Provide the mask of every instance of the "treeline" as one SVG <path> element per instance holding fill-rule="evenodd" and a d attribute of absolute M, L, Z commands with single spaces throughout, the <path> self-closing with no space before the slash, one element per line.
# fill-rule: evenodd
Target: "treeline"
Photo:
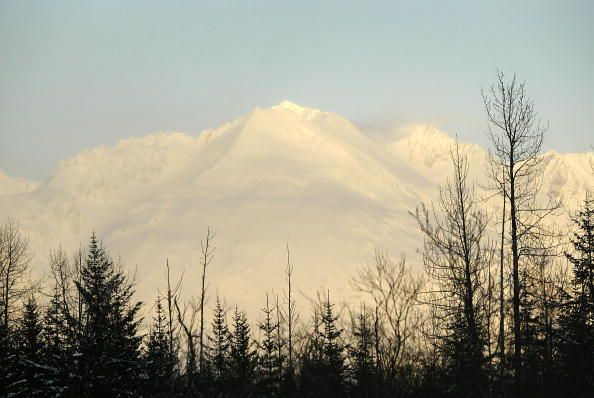
<path fill-rule="evenodd" d="M 201 279 L 197 297 L 182 299 L 180 280 L 171 281 L 168 263 L 164 270 L 163 288 L 156 298 L 148 328 L 141 328 L 141 303 L 134 298 L 135 280 L 111 257 L 93 233 L 87 248 L 68 257 L 61 248 L 50 253 L 50 279 L 43 284 L 32 283 L 28 274 L 31 255 L 16 222 L 9 220 L 0 227 L 0 395 L 14 397 L 397 397 L 589 397 L 594 395 L 594 198 L 588 193 L 566 229 L 560 199 L 541 196 L 540 151 L 547 126 L 541 125 L 523 84 L 498 73 L 496 83 L 483 93 L 492 146 L 488 171 L 490 183 L 478 194 L 468 176 L 470 164 L 458 144 L 451 149 L 452 175 L 440 188 L 437 201 L 412 212 L 424 237 L 422 273 L 411 272 L 403 257 L 397 261 L 378 251 L 374 262 L 360 269 L 351 284 L 362 300 L 359 306 L 336 305 L 330 292 L 322 292 L 311 309 L 296 302 L 293 269 L 287 247 L 286 285 L 281 295 L 262 293 L 262 310 L 250 321 L 240 307 L 228 308 L 220 297 L 207 306 L 208 271 L 214 258 L 213 234 L 209 229 L 202 244 Z M 500 203 L 498 214 L 487 214 L 487 203 Z"/>

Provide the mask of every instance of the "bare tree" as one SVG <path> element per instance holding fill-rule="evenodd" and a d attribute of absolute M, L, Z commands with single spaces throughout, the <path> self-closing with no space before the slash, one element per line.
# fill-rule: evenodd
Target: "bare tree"
<path fill-rule="evenodd" d="M 73 280 L 75 286 L 81 286 L 83 277 L 82 275 L 82 271 L 85 261 L 86 254 L 86 250 L 81 246 L 79 246 L 78 250 L 74 253 L 71 273 Z M 77 322 L 77 324 L 82 326 L 83 308 L 84 304 L 82 298 L 81 293 L 79 289 L 75 288 L 75 305 L 76 311 L 75 315 Z"/>
<path fill-rule="evenodd" d="M 200 307 L 196 305 L 195 301 L 187 301 L 181 310 L 176 299 L 174 299 L 174 305 L 177 311 L 178 322 L 183 332 L 186 342 L 186 375 L 188 384 L 192 386 L 194 382 L 197 371 L 196 356 L 196 345 L 195 340 L 197 336 L 195 333 L 195 326 L 197 314 L 200 312 Z"/>
<path fill-rule="evenodd" d="M 538 240 L 533 238 L 548 234 L 543 228 L 542 221 L 561 206 L 560 198 L 549 198 L 549 203 L 544 206 L 537 205 L 537 196 L 542 184 L 540 164 L 542 160 L 541 151 L 544 135 L 548 129 L 548 124 L 541 125 L 532 100 L 527 96 L 525 82 L 517 82 L 515 74 L 510 81 L 506 81 L 503 73 L 498 71 L 495 83 L 481 93 L 489 123 L 488 135 L 491 142 L 489 174 L 493 189 L 505 198 L 509 205 L 508 219 L 510 226 L 508 243 L 511 247 L 513 324 L 514 346 L 513 366 L 519 383 L 522 363 L 521 315 L 520 300 L 522 285 L 520 268 L 522 257 L 530 254 L 534 248 L 529 244 Z"/>
<path fill-rule="evenodd" d="M 65 314 L 70 314 L 72 309 L 71 308 L 73 302 L 72 298 L 74 287 L 72 279 L 73 267 L 69 262 L 68 257 L 62 248 L 59 247 L 51 251 L 49 257 L 50 271 L 53 278 L 55 290 L 58 291 L 61 297 L 62 305 L 62 309 Z M 73 257 L 74 262 L 77 257 Z"/>
<path fill-rule="evenodd" d="M 83 331 L 84 301 L 82 297 L 81 291 L 76 287 L 82 285 L 82 269 L 85 259 L 85 250 L 81 247 L 73 253 L 71 261 L 62 248 L 58 247 L 50 252 L 49 259 L 50 270 L 53 281 L 53 289 L 55 298 L 60 304 L 61 315 L 66 326 L 65 341 L 67 345 L 66 349 L 76 349 L 77 342 Z"/>
<path fill-rule="evenodd" d="M 9 218 L 6 222 L 0 225 L 0 265 L 1 291 L 0 304 L 2 308 L 1 320 L 2 324 L 8 331 L 10 327 L 11 316 L 17 306 L 15 304 L 29 294 L 33 288 L 30 278 L 30 264 L 32 257 L 28 247 L 28 239 L 24 236 L 20 230 L 19 225 L 15 220 Z"/>
<path fill-rule="evenodd" d="M 290 261 L 290 252 L 288 242 L 286 246 L 287 254 L 287 263 L 285 271 L 286 278 L 288 287 L 286 299 L 287 299 L 287 313 L 288 341 L 288 368 L 291 373 L 293 370 L 293 329 L 295 322 L 295 302 L 292 297 L 292 284 L 293 266 Z"/>
<path fill-rule="evenodd" d="M 74 333 L 69 333 L 68 338 L 68 343 L 73 346 L 75 342 L 75 335 L 81 331 L 80 318 L 83 306 L 82 300 L 78 300 L 80 296 L 79 292 L 74 283 L 74 274 L 75 268 L 74 264 L 77 260 L 76 256 L 73 256 L 73 263 L 70 263 L 68 257 L 61 247 L 51 251 L 49 256 L 50 270 L 53 278 L 54 292 L 58 295 L 58 299 L 61 304 L 61 312 L 65 322 L 68 326 L 68 329 L 74 331 Z"/>
<path fill-rule="evenodd" d="M 175 342 L 175 335 L 178 327 L 175 323 L 174 318 L 174 306 L 177 299 L 183 278 L 183 273 L 176 285 L 172 288 L 170 276 L 170 267 L 168 259 L 166 261 L 166 268 L 167 290 L 166 294 L 167 308 L 167 330 L 169 349 L 169 354 L 173 357 L 177 358 L 177 346 Z"/>
<path fill-rule="evenodd" d="M 204 365 L 204 317 L 206 289 L 205 281 L 206 279 L 206 269 L 212 261 L 214 257 L 214 252 L 216 248 L 211 245 L 215 235 L 208 226 L 206 237 L 204 241 L 201 240 L 201 251 L 202 255 L 201 262 L 202 269 L 200 302 L 199 309 L 200 313 L 199 348 L 199 368 L 202 372 Z"/>
<path fill-rule="evenodd" d="M 486 214 L 481 210 L 472 185 L 467 180 L 469 166 L 467 159 L 460 151 L 458 141 L 450 153 L 453 166 L 453 178 L 440 188 L 437 208 L 433 208 L 431 212 L 423 205 L 416 210 L 415 216 L 425 237 L 423 257 L 426 272 L 432 282 L 428 296 L 429 304 L 435 308 L 434 312 L 443 324 L 436 338 L 447 356 L 451 355 L 455 372 L 459 372 L 458 377 L 468 373 L 468 380 L 458 379 L 476 395 L 486 388 L 486 355 L 490 349 L 491 290 L 490 267 L 493 256 L 493 248 L 486 235 L 488 223 Z"/>
<path fill-rule="evenodd" d="M 277 358 L 279 369 L 279 379 L 282 377 L 285 358 L 283 354 L 283 350 L 286 344 L 286 340 L 284 337 L 284 331 L 283 326 L 285 319 L 280 301 L 278 294 L 274 294 L 275 310 L 277 328 L 276 329 L 276 340 Z"/>
<path fill-rule="evenodd" d="M 378 367 L 388 379 L 394 379 L 395 374 L 399 368 L 410 360 L 413 352 L 413 343 L 419 332 L 422 321 L 422 316 L 418 303 L 418 298 L 425 285 L 425 281 L 422 275 L 414 275 L 406 264 L 405 258 L 403 255 L 398 262 L 393 261 L 386 252 L 376 251 L 374 263 L 360 268 L 351 283 L 354 289 L 369 296 L 373 302 L 376 312 L 374 323 L 374 333 L 376 337 L 376 359 L 378 363 Z"/>
<path fill-rule="evenodd" d="M 504 291 L 505 283 L 504 267 L 505 263 L 505 236 L 506 214 L 506 189 L 504 184 L 502 187 L 502 200 L 503 202 L 501 220 L 500 246 L 499 257 L 500 262 L 499 267 L 499 333 L 498 338 L 499 368 L 500 388 L 503 395 L 505 387 L 504 382 L 505 358 L 505 289 Z M 503 177 L 505 174 L 505 170 L 503 170 Z"/>

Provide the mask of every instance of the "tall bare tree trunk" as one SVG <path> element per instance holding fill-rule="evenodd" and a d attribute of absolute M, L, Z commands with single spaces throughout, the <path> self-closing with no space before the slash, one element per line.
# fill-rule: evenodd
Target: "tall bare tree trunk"
<path fill-rule="evenodd" d="M 467 180 L 469 167 L 467 157 L 461 153 L 457 141 L 450 154 L 454 171 L 453 178 L 440 187 L 437 208 L 433 207 L 430 218 L 428 209 L 423 205 L 416 211 L 415 216 L 424 235 L 423 259 L 426 273 L 434 281 L 429 299 L 444 329 L 435 339 L 438 346 L 444 348 L 446 362 L 452 363 L 452 374 L 459 382 L 455 388 L 455 393 L 462 396 L 487 396 L 491 388 L 487 365 L 491 357 L 485 357 L 486 349 L 490 349 L 490 338 L 489 334 L 491 285 L 490 277 L 493 248 L 485 233 L 488 223 L 486 214 L 482 211 L 475 196 L 473 187 Z"/>
<path fill-rule="evenodd" d="M 176 357 L 177 353 L 177 347 L 175 343 L 174 335 L 177 327 L 174 323 L 175 322 L 174 311 L 174 307 L 183 279 L 183 273 L 180 277 L 174 288 L 171 286 L 170 271 L 170 266 L 167 258 L 166 264 L 167 272 L 167 292 L 166 296 L 167 300 L 167 325 L 168 345 L 169 353 L 172 357 Z"/>
<path fill-rule="evenodd" d="M 519 265 L 518 238 L 518 225 L 516 204 L 514 171 L 515 167 L 515 161 L 512 150 L 510 153 L 509 171 L 510 187 L 510 194 L 509 192 L 510 204 L 511 246 L 512 260 L 513 306 L 513 319 L 514 341 L 514 352 L 513 361 L 517 379 L 521 379 L 522 361 L 521 331 L 520 310 L 520 288 Z"/>
<path fill-rule="evenodd" d="M 286 275 L 288 286 L 288 315 L 287 319 L 288 331 L 288 368 L 292 373 L 293 369 L 293 350 L 292 339 L 293 335 L 294 311 L 294 302 L 292 298 L 292 281 L 293 267 L 290 262 L 290 252 L 288 242 L 286 246 L 287 252 L 287 258 Z"/>
<path fill-rule="evenodd" d="M 502 223 L 501 230 L 500 255 L 499 290 L 499 355 L 499 373 L 501 388 L 501 394 L 505 397 L 505 384 L 503 379 L 505 364 L 505 311 L 504 307 L 505 303 L 504 298 L 504 254 L 506 214 L 506 202 L 505 187 L 503 187 L 504 191 L 503 198 Z"/>
<path fill-rule="evenodd" d="M 12 219 L 8 219 L 4 224 L 0 225 L 0 276 L 2 279 L 0 283 L 1 295 L 0 301 L 2 305 L 2 321 L 1 325 L 5 326 L 7 333 L 10 329 L 9 324 L 11 320 L 11 312 L 16 308 L 15 304 L 35 288 L 29 279 L 30 275 L 30 266 L 31 256 L 28 246 L 28 240 L 20 231 L 18 223 Z"/>
<path fill-rule="evenodd" d="M 211 247 L 211 242 L 214 237 L 214 235 L 208 226 L 205 242 L 201 241 L 202 261 L 201 259 L 202 271 L 201 285 L 200 308 L 200 313 L 199 350 L 199 370 L 203 372 L 204 360 L 204 309 L 206 289 L 205 281 L 206 277 L 206 268 L 211 262 L 214 256 L 214 252 L 215 248 Z"/>
<path fill-rule="evenodd" d="M 525 82 L 518 83 L 515 76 L 507 82 L 504 74 L 498 70 L 495 83 L 490 86 L 488 91 L 482 91 L 483 100 L 489 123 L 488 135 L 492 145 L 489 154 L 490 163 L 489 176 L 494 185 L 492 189 L 509 201 L 509 217 L 510 227 L 509 238 L 511 251 L 513 339 L 514 343 L 512 364 L 514 373 L 516 392 L 520 395 L 523 382 L 522 343 L 521 292 L 528 287 L 521 277 L 521 258 L 526 255 L 530 255 L 533 249 L 528 242 L 540 241 L 543 236 L 552 235 L 543 225 L 542 220 L 560 208 L 561 202 L 559 198 L 550 198 L 549 203 L 545 205 L 537 204 L 537 195 L 541 187 L 542 161 L 541 150 L 544 136 L 549 124 L 541 125 L 532 100 L 527 96 Z"/>
<path fill-rule="evenodd" d="M 167 297 L 168 319 L 168 328 L 169 350 L 171 354 L 173 351 L 173 307 L 172 309 L 173 301 L 172 292 L 170 282 L 170 269 L 168 259 L 166 260 L 167 276 Z"/>

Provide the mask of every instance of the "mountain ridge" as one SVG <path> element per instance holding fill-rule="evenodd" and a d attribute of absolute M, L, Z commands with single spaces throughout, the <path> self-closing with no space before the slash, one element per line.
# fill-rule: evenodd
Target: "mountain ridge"
<path fill-rule="evenodd" d="M 185 268 L 188 290 L 193 291 L 198 278 L 199 241 L 209 225 L 217 231 L 217 257 L 210 279 L 219 293 L 234 302 L 241 300 L 248 310 L 257 311 L 261 299 L 253 295 L 282 286 L 286 242 L 290 244 L 292 257 L 296 267 L 296 282 L 305 296 L 314 298 L 316 289 L 331 288 L 344 297 L 351 293 L 347 283 L 358 266 L 372 260 L 374 249 L 385 249 L 395 256 L 404 252 L 417 270 L 422 266 L 417 252 L 423 243 L 410 213 L 422 202 L 430 203 L 437 193 L 437 184 L 444 182 L 449 170 L 449 148 L 456 139 L 430 126 L 416 125 L 405 127 L 408 133 L 388 144 L 378 143 L 348 120 L 336 114 L 308 108 L 285 101 L 275 107 L 255 110 L 240 118 L 195 136 L 182 133 L 157 133 L 121 140 L 115 145 L 90 149 L 60 163 L 50 178 L 35 189 L 15 195 L 0 195 L 0 217 L 14 216 L 29 236 L 35 254 L 34 267 L 40 273 L 45 267 L 50 250 L 60 246 L 73 249 L 86 242 L 91 231 L 95 230 L 112 252 L 121 255 L 126 264 L 138 267 L 140 297 L 150 301 L 155 288 L 162 287 L 164 262 L 167 257 L 179 275 Z M 568 210 L 573 209 L 586 188 L 594 186 L 594 179 L 588 168 L 594 157 L 592 153 L 566 155 L 546 152 L 544 158 L 546 191 L 568 192 L 573 202 Z M 475 144 L 460 143 L 461 147 L 472 159 L 471 177 L 482 178 L 487 151 Z"/>

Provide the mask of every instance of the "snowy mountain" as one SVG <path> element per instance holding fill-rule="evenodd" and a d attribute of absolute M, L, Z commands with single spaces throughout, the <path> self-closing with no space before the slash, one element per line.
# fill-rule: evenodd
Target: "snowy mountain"
<path fill-rule="evenodd" d="M 404 137 L 386 145 L 386 149 L 401 159 L 425 177 L 437 184 L 441 183 L 447 179 L 451 172 L 451 166 L 450 150 L 455 144 L 455 138 L 448 135 L 431 126 L 414 125 L 403 128 Z M 560 154 L 555 151 L 544 152 L 541 164 L 542 180 L 542 187 L 541 194 L 544 199 L 550 195 L 555 196 L 561 195 L 568 210 L 573 211 L 580 204 L 584 197 L 585 190 L 594 188 L 594 152 Z M 459 142 L 461 151 L 468 157 L 469 171 L 470 176 L 477 186 L 486 186 L 488 182 L 485 173 L 488 163 L 488 152 L 480 145 Z"/>
<path fill-rule="evenodd" d="M 22 229 L 29 234 L 36 270 L 45 269 L 49 251 L 60 246 L 70 251 L 85 243 L 94 229 L 114 255 L 119 254 L 128 267 L 137 267 L 140 297 L 149 302 L 164 284 L 164 266 L 167 257 L 177 276 L 185 269 L 185 293 L 198 293 L 200 241 L 209 225 L 216 230 L 216 258 L 208 271 L 211 297 L 218 293 L 254 313 L 261 306 L 265 291 L 284 287 L 285 245 L 289 241 L 296 284 L 302 292 L 301 305 L 320 288 L 331 288 L 337 297 L 351 293 L 348 282 L 358 266 L 372 260 L 374 248 L 386 249 L 396 256 L 405 252 L 414 267 L 421 268 L 416 250 L 422 245 L 414 220 L 408 213 L 422 201 L 430 201 L 449 170 L 449 149 L 455 139 L 430 126 L 408 126 L 401 138 L 388 144 L 375 142 L 349 121 L 336 114 L 302 107 L 286 101 L 269 109 L 256 109 L 246 116 L 195 137 L 180 133 L 161 133 L 123 140 L 113 147 L 104 146 L 82 152 L 73 158 L 60 163 L 51 177 L 37 188 L 26 184 L 17 189 L 4 182 L 14 180 L 0 176 L 0 217 L 12 216 L 20 221 Z M 550 152 L 544 155 L 545 178 L 544 189 L 553 192 L 563 192 L 570 209 L 579 203 L 587 187 L 594 187 L 591 165 L 594 161 L 593 153 L 565 154 Z M 477 145 L 461 144 L 471 160 L 473 176 L 481 180 L 486 160 L 486 151 Z"/>
<path fill-rule="evenodd" d="M 0 171 L 0 196 L 5 195 L 9 195 L 13 194 L 24 193 L 32 191 L 36 189 L 38 185 L 37 183 L 20 178 L 12 178 L 4 173 L 1 169 Z"/>

